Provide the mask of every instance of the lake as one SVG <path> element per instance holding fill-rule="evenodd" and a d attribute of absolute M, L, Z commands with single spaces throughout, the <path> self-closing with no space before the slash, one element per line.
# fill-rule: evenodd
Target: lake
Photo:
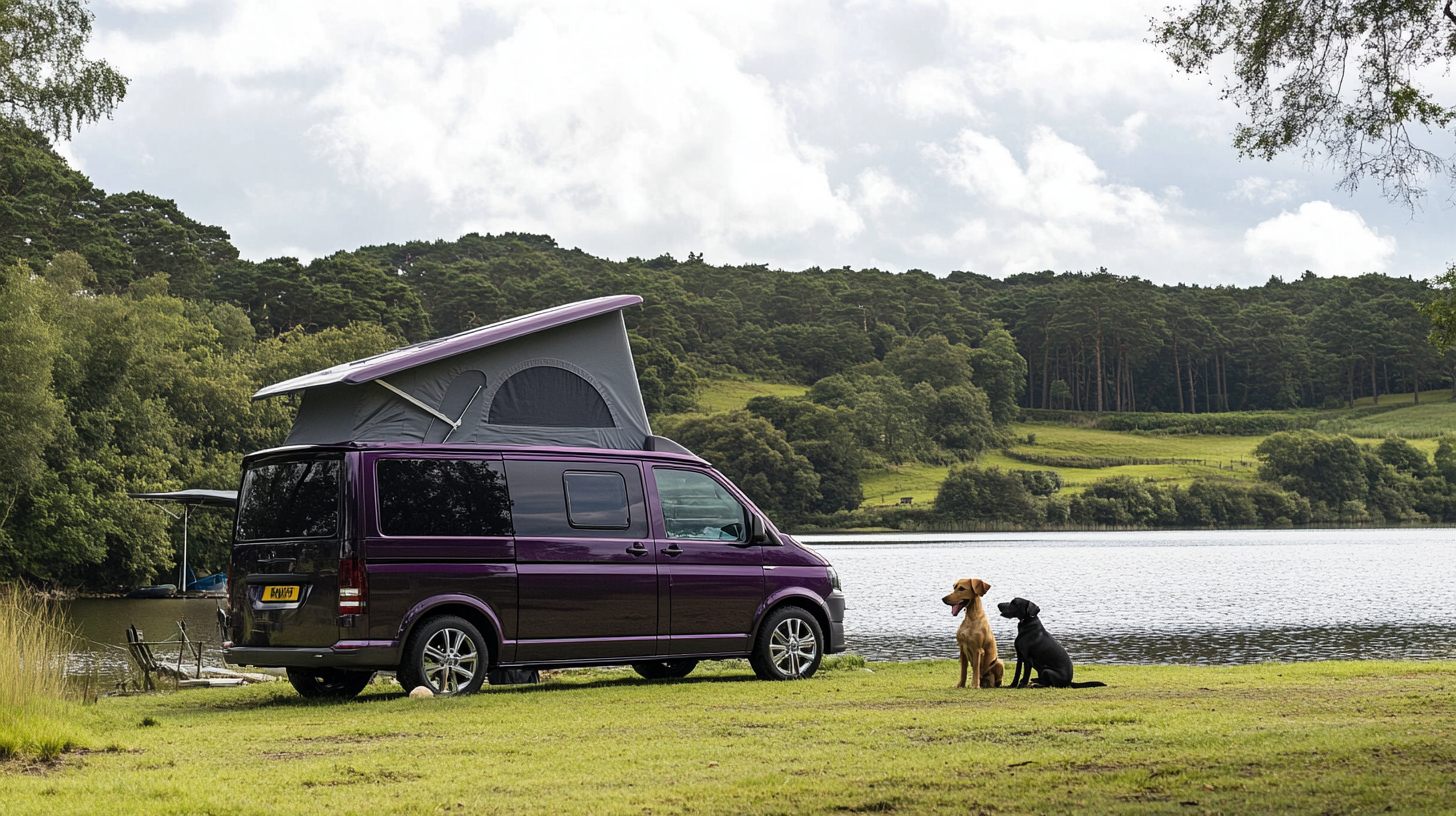
<path fill-rule="evenodd" d="M 875 661 L 956 657 L 954 631 L 960 622 L 941 601 L 957 577 L 980 577 L 992 586 L 985 600 L 1004 657 L 1012 657 L 1016 622 L 995 616 L 995 603 L 1021 595 L 1039 604 L 1043 622 L 1078 663 L 1233 665 L 1275 660 L 1368 659 L 1456 659 L 1456 529 L 1363 529 L 1359 530 L 808 535 L 798 537 L 828 557 L 838 569 L 847 598 L 846 627 L 849 649 Z M 87 599 L 70 602 L 69 611 L 92 647 L 73 661 L 73 670 L 112 675 L 125 671 L 124 628 L 133 622 L 153 641 L 175 636 L 179 617 L 187 621 L 192 638 L 209 644 L 207 663 L 221 666 L 214 600 L 145 600 Z"/>
<path fill-rule="evenodd" d="M 798 537 L 834 562 L 847 595 L 846 630 L 850 649 L 876 661 L 956 657 L 954 632 L 960 621 L 941 600 L 958 577 L 980 577 L 992 586 L 985 599 L 1003 657 L 1014 657 L 1015 621 L 998 617 L 995 604 L 1019 596 L 1038 603 L 1045 628 L 1061 641 L 1077 663 L 1234 665 L 1270 661 L 1341 659 L 1456 659 L 1456 529 L 1361 529 L 1351 530 L 826 535 Z"/>

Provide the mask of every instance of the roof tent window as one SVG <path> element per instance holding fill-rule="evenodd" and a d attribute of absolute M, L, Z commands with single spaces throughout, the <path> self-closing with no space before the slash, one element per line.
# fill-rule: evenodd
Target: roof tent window
<path fill-rule="evenodd" d="M 377 462 L 377 482 L 381 533 L 389 536 L 506 536 L 512 533 L 508 497 L 504 475 L 497 466 L 483 460 L 421 459 L 389 458 Z"/>
<path fill-rule="evenodd" d="M 491 404 L 488 422 L 494 425 L 583 428 L 588 427 L 610 428 L 615 427 L 611 412 L 602 396 L 590 382 L 573 372 L 553 366 L 533 366 L 519 371 L 502 383 Z"/>

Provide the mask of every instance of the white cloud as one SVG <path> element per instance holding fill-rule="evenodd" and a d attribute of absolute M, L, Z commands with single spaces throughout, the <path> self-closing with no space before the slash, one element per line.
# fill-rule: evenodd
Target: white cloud
<path fill-rule="evenodd" d="M 68 151 L 105 190 L 147 189 L 177 200 L 189 214 L 227 228 L 246 258 L 289 252 L 311 256 L 382 241 L 458 236 L 463 231 L 535 230 L 608 258 L 702 251 L 716 262 L 747 261 L 787 267 L 877 263 L 893 268 L 1001 270 L 1096 268 L 1166 280 L 1225 282 L 1251 274 L 1241 252 L 1251 206 L 1292 206 L 1301 190 L 1332 188 L 1335 179 L 1289 160 L 1255 171 L 1237 163 L 1228 137 L 1237 113 L 1204 78 L 1184 78 L 1147 39 L 1147 18 L 1161 15 L 1167 0 L 990 4 L 948 0 L 743 0 L 733 4 L 664 0 L 437 0 L 409 5 L 390 0 L 92 0 L 98 17 L 89 53 L 109 60 L 134 81 L 116 119 L 83 129 Z M 1408 222 L 1398 212 L 1380 234 L 1402 238 L 1390 271 L 1418 272 L 1446 256 L 1456 208 L 1433 209 Z M 1389 214 L 1364 190 L 1349 205 L 1376 219 Z"/>
<path fill-rule="evenodd" d="M 1381 237 L 1358 213 L 1340 209 L 1325 201 L 1312 201 L 1301 205 L 1296 213 L 1285 212 L 1246 231 L 1243 244 L 1245 252 L 1261 272 L 1282 275 L 1296 275 L 1307 268 L 1321 275 L 1353 275 L 1383 271 L 1397 250 L 1397 240 L 1392 237 Z"/>
<path fill-rule="evenodd" d="M 1228 197 L 1263 204 L 1274 204 L 1291 200 L 1299 190 L 1298 182 L 1291 180 L 1274 181 L 1262 176 L 1252 176 L 1237 180 Z"/>
<path fill-rule="evenodd" d="M 896 183 L 892 176 L 882 168 L 867 168 L 858 175 L 857 180 L 859 191 L 854 200 L 857 208 L 872 217 L 878 215 L 889 206 L 908 207 L 913 203 L 914 197 L 910 191 Z"/>
<path fill-rule="evenodd" d="M 632 229 L 693 235 L 698 248 L 733 257 L 736 242 L 825 229 L 841 237 L 863 228 L 858 214 L 831 189 L 823 151 L 798 139 L 769 81 L 741 70 L 742 53 L 728 45 L 749 40 L 755 18 L 766 26 L 786 9 L 760 2 L 758 17 L 679 8 L 675 3 L 633 4 L 612 9 L 574 4 L 508 4 L 494 9 L 510 18 L 505 37 L 453 54 L 441 45 L 463 18 L 461 4 L 442 4 L 402 16 L 396 3 L 350 3 L 347 14 L 274 3 L 241 6 L 215 37 L 183 32 L 166 43 L 112 42 L 119 62 L 143 75 L 188 64 L 219 77 L 240 99 L 257 93 L 255 79 L 275 74 L 323 76 L 318 92 L 300 101 L 322 117 L 309 132 L 317 148 L 348 180 L 383 192 L 425 190 L 432 207 L 464 228 L 540 230 L 582 242 Z M 897 194 L 882 185 L 865 191 L 872 209 Z"/>
<path fill-rule="evenodd" d="M 997 259 L 1006 273 L 1063 265 L 1098 265 L 1098 260 L 1126 255 L 1127 244 L 1152 248 L 1180 240 L 1168 217 L 1170 206 L 1142 189 L 1105 181 L 1105 174 L 1083 150 L 1043 127 L 1034 131 L 1023 166 L 1000 140 L 968 129 L 961 131 L 948 150 L 935 144 L 925 149 L 925 156 L 943 176 L 990 207 L 982 210 L 993 228 L 960 229 L 956 237 L 976 240 L 978 250 Z"/>
<path fill-rule="evenodd" d="M 912 119 L 931 119 L 942 116 L 975 117 L 976 110 L 962 76 L 959 72 L 936 66 L 929 66 L 908 72 L 900 81 L 896 89 L 897 101 L 906 115 Z"/>
<path fill-rule="evenodd" d="M 1147 112 L 1139 111 L 1125 118 L 1120 125 L 1114 131 L 1123 153 L 1131 153 L 1138 149 L 1141 143 L 1141 130 L 1146 124 L 1149 118 Z"/>

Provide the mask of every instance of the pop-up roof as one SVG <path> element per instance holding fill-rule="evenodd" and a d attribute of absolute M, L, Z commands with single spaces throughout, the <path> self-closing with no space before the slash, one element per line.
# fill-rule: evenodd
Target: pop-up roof
<path fill-rule="evenodd" d="M 271 385 L 252 395 L 256 399 L 303 391 L 303 398 L 287 444 L 321 444 L 351 441 L 408 441 L 644 449 L 652 433 L 643 405 L 621 309 L 643 302 L 637 295 L 621 295 L 582 301 L 528 314 L 440 339 L 415 344 Z"/>

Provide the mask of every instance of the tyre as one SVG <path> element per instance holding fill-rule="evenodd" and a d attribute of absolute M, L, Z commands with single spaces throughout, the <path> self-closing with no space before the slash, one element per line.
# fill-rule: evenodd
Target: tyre
<path fill-rule="evenodd" d="M 288 668 L 287 673 L 288 679 L 298 693 L 305 698 L 349 698 L 355 696 L 365 688 L 374 675 L 374 671 L 334 669 L 336 668 Z"/>
<path fill-rule="evenodd" d="M 821 626 L 813 615 L 800 607 L 786 606 L 771 612 L 761 626 L 749 660 L 757 676 L 765 680 L 791 680 L 812 677 L 823 660 L 825 640 Z"/>
<path fill-rule="evenodd" d="M 671 660 L 633 663 L 632 668 L 641 676 L 647 679 L 675 679 L 685 677 L 695 669 L 699 661 L 695 659 L 675 659 Z"/>
<path fill-rule="evenodd" d="M 427 687 L 436 695 L 468 694 L 479 690 L 486 678 L 489 661 L 489 644 L 475 625 L 459 617 L 446 615 L 428 619 L 421 623 L 408 640 L 397 676 L 406 693 L 421 685 Z"/>

